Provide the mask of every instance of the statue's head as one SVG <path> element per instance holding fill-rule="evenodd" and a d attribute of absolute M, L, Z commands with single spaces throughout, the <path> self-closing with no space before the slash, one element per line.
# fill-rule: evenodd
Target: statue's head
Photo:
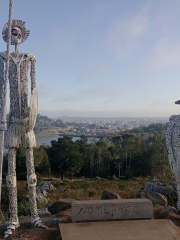
<path fill-rule="evenodd" d="M 11 33 L 11 43 L 13 41 L 14 42 L 18 44 L 18 43 L 22 42 L 22 32 L 20 28 L 15 26 L 13 28 L 12 26 Z"/>
<path fill-rule="evenodd" d="M 26 30 L 25 26 L 25 22 L 24 22 L 20 20 L 12 20 L 11 33 L 11 45 L 21 44 L 23 42 L 27 39 L 30 33 L 30 31 L 28 30 Z M 2 35 L 5 42 L 7 42 L 8 36 L 8 24 L 7 22 L 3 28 Z"/>

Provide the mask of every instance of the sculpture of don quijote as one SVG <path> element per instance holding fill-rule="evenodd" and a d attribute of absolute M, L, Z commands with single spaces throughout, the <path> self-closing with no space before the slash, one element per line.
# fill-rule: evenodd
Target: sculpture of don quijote
<path fill-rule="evenodd" d="M 34 54 L 26 53 L 19 53 L 19 44 L 23 43 L 28 38 L 30 31 L 26 30 L 24 21 L 18 20 L 11 20 L 11 45 L 15 45 L 15 52 L 9 54 L 9 78 L 10 100 L 10 109 L 8 121 L 1 121 L 0 129 L 5 132 L 4 145 L 8 150 L 8 175 L 7 173 L 6 181 L 9 193 L 9 209 L 10 219 L 9 224 L 5 233 L 5 237 L 9 236 L 15 228 L 19 226 L 18 216 L 17 201 L 16 165 L 16 150 L 21 146 L 26 148 L 26 155 L 27 177 L 31 216 L 31 222 L 37 227 L 45 227 L 38 215 L 36 199 L 36 185 L 37 181 L 34 167 L 33 148 L 36 147 L 36 141 L 33 129 L 35 125 L 38 106 L 38 97 L 36 87 L 36 80 L 35 69 L 36 58 Z M 5 71 L 7 59 L 7 52 L 0 52 L 0 101 L 1 109 L 3 109 L 5 98 L 4 93 L 5 85 Z M 28 71 L 30 67 L 31 89 L 30 103 L 28 107 Z M 7 42 L 8 38 L 8 22 L 4 27 L 2 33 L 4 41 Z"/>
<path fill-rule="evenodd" d="M 177 208 L 179 211 L 180 213 L 180 115 L 172 115 L 169 119 L 169 121 L 166 134 L 166 141 L 168 153 L 168 155 L 170 167 L 175 177 L 175 179 L 177 183 L 177 193 L 178 197 Z M 180 104 L 180 100 L 179 100 L 174 103 L 179 104 Z"/>

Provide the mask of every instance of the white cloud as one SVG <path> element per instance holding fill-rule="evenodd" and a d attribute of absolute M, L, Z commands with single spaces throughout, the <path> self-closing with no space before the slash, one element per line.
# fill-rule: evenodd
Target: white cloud
<path fill-rule="evenodd" d="M 180 45 L 178 42 L 177 44 L 169 43 L 159 42 L 154 49 L 154 50 L 149 60 L 147 70 L 151 73 L 155 73 L 161 71 L 170 66 L 180 64 Z"/>
<path fill-rule="evenodd" d="M 37 86 L 38 94 L 39 97 L 44 98 L 48 98 L 46 97 L 52 93 L 52 89 L 50 88 L 48 88 L 50 87 L 45 84 L 41 84 Z"/>
<path fill-rule="evenodd" d="M 96 82 L 101 80 L 105 73 L 105 66 L 104 66 L 101 64 L 98 64 L 91 66 L 84 70 L 84 72 L 80 75 L 79 76 L 76 80 L 76 83 L 80 83 L 81 84 L 88 81 L 89 80 L 93 81 L 92 80 L 96 81 Z"/>
<path fill-rule="evenodd" d="M 128 54 L 139 46 L 139 41 L 146 33 L 149 27 L 148 11 L 148 7 L 144 7 L 140 12 L 133 16 L 125 20 L 118 21 L 114 23 L 110 30 L 106 40 L 105 42 L 105 46 L 114 52 L 119 56 L 122 56 Z"/>
<path fill-rule="evenodd" d="M 97 85 L 87 90 L 76 93 L 72 95 L 68 95 L 66 92 L 66 96 L 59 97 L 59 96 L 54 99 L 53 102 L 68 102 L 81 101 L 86 99 L 87 100 L 91 99 L 92 100 L 95 98 L 100 98 L 105 100 L 106 101 L 110 101 L 105 99 L 109 98 L 113 98 L 114 99 L 119 96 L 120 93 L 118 89 L 108 88 L 102 85 Z M 97 104 L 99 103 L 98 101 Z"/>

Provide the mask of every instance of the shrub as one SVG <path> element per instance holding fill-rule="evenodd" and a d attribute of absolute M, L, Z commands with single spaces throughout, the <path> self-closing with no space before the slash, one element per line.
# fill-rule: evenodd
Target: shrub
<path fill-rule="evenodd" d="M 23 173 L 19 173 L 17 176 L 17 179 L 21 181 L 26 181 L 27 179 L 27 172 L 21 172 Z"/>
<path fill-rule="evenodd" d="M 129 169 L 126 169 L 124 174 L 127 179 L 132 178 L 134 177 L 134 173 L 133 170 Z"/>
<path fill-rule="evenodd" d="M 30 215 L 30 208 L 29 201 L 25 200 L 23 200 L 19 203 L 18 210 L 18 211 L 20 215 L 24 215 L 25 216 Z"/>
<path fill-rule="evenodd" d="M 96 191 L 93 189 L 92 189 L 88 191 L 88 196 L 90 197 L 94 197 L 96 195 Z"/>

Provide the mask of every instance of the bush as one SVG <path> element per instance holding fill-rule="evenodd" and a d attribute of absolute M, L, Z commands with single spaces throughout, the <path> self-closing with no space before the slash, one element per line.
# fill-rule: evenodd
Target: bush
<path fill-rule="evenodd" d="M 132 178 L 134 177 L 134 173 L 133 170 L 129 169 L 126 169 L 124 174 L 127 179 Z"/>
<path fill-rule="evenodd" d="M 90 197 L 94 197 L 96 195 L 96 191 L 93 189 L 92 189 L 88 191 L 88 196 Z"/>
<path fill-rule="evenodd" d="M 119 179 L 122 180 L 127 180 L 127 177 L 125 176 L 120 176 Z"/>
<path fill-rule="evenodd" d="M 103 168 L 99 171 L 99 175 L 101 178 L 105 178 L 110 175 L 110 169 L 108 168 Z"/>
<path fill-rule="evenodd" d="M 17 179 L 22 181 L 26 181 L 27 179 L 27 172 L 21 172 L 23 173 L 19 173 L 17 176 Z"/>
<path fill-rule="evenodd" d="M 25 200 L 23 200 L 19 203 L 18 210 L 18 211 L 20 215 L 24 215 L 25 216 L 30 215 L 30 208 L 29 201 Z"/>

